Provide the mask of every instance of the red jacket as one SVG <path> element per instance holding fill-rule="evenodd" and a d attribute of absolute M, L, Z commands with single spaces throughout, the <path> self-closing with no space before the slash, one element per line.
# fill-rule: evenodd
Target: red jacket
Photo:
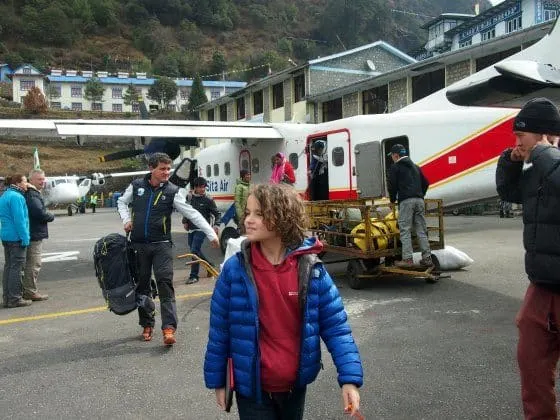
<path fill-rule="evenodd" d="M 290 162 L 286 161 L 284 165 L 284 175 L 287 177 L 286 182 L 287 182 L 291 184 L 295 184 L 296 180 L 294 169 Z"/>

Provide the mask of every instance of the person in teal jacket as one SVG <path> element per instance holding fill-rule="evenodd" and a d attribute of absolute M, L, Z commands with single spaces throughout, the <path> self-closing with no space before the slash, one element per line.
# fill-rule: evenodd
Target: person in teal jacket
<path fill-rule="evenodd" d="M 0 198 L 0 236 L 4 250 L 5 262 L 3 274 L 3 301 L 4 307 L 12 308 L 31 305 L 31 301 L 22 299 L 22 283 L 21 274 L 26 260 L 26 248 L 30 242 L 30 236 L 28 212 L 24 195 L 27 190 L 27 180 L 25 176 L 20 174 L 16 174 L 7 177 L 5 182 L 8 187 Z"/>

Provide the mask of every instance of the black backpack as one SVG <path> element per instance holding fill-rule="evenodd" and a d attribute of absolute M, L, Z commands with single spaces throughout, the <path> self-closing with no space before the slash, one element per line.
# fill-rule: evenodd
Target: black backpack
<path fill-rule="evenodd" d="M 117 233 L 113 233 L 99 239 L 94 246 L 93 259 L 97 278 L 109 310 L 118 315 L 126 315 L 141 306 L 149 312 L 153 312 L 156 307 L 151 297 L 136 294 L 137 282 L 137 259 L 136 251 L 130 246 L 127 238 Z"/>

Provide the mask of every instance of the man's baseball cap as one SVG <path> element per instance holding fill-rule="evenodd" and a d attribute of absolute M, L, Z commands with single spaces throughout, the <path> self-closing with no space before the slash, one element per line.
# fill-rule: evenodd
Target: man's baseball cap
<path fill-rule="evenodd" d="M 394 144 L 391 148 L 389 154 L 388 152 L 387 156 L 391 156 L 393 154 L 399 154 L 400 156 L 404 156 L 407 154 L 406 149 L 402 144 Z"/>
<path fill-rule="evenodd" d="M 526 103 L 515 118 L 513 126 L 514 131 L 528 132 L 532 133 L 543 134 L 560 135 L 560 114 L 555 104 L 545 98 L 535 98 Z"/>

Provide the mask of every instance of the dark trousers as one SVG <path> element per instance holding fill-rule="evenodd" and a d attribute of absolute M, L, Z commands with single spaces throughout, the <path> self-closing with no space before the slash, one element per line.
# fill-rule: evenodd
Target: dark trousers
<path fill-rule="evenodd" d="M 559 332 L 560 314 L 560 294 L 556 294 L 538 286 L 531 284 L 527 290 L 523 304 L 516 318 L 519 335 L 517 354 L 520 371 L 523 407 L 526 420 L 557 420 L 557 414 L 555 388 L 556 367 L 560 354 L 560 336 Z"/>
<path fill-rule="evenodd" d="M 3 303 L 5 304 L 18 302 L 22 297 L 22 273 L 26 259 L 26 248 L 21 246 L 21 242 L 1 241 L 4 248 L 5 265 L 4 265 L 2 285 L 3 285 Z"/>
<path fill-rule="evenodd" d="M 160 309 L 162 320 L 162 328 L 172 327 L 177 328 L 177 313 L 176 308 L 175 293 L 173 285 L 173 263 L 172 246 L 171 242 L 162 242 L 158 243 L 134 243 L 133 246 L 137 252 L 138 268 L 138 285 L 137 294 L 150 295 L 151 288 L 150 285 L 152 267 L 154 274 L 159 294 L 160 304 Z M 155 325 L 155 319 L 153 314 L 146 312 L 143 308 L 139 308 L 139 324 L 143 327 Z"/>
<path fill-rule="evenodd" d="M 97 212 L 96 211 L 96 204 L 91 204 L 92 212 L 93 213 Z"/>
<path fill-rule="evenodd" d="M 204 255 L 201 250 L 203 244 L 206 237 L 203 231 L 194 231 L 188 234 L 188 245 L 191 252 L 196 255 L 200 258 L 210 263 L 208 259 Z M 191 269 L 190 273 L 189 278 L 198 278 L 200 264 L 196 263 L 191 265 Z"/>
<path fill-rule="evenodd" d="M 247 398 L 236 393 L 236 399 L 240 420 L 302 420 L 304 412 L 305 404 L 306 387 L 301 389 L 296 389 L 290 392 L 276 393 L 270 393 L 263 391 L 262 396 L 262 402 L 260 405 L 254 398 Z"/>

